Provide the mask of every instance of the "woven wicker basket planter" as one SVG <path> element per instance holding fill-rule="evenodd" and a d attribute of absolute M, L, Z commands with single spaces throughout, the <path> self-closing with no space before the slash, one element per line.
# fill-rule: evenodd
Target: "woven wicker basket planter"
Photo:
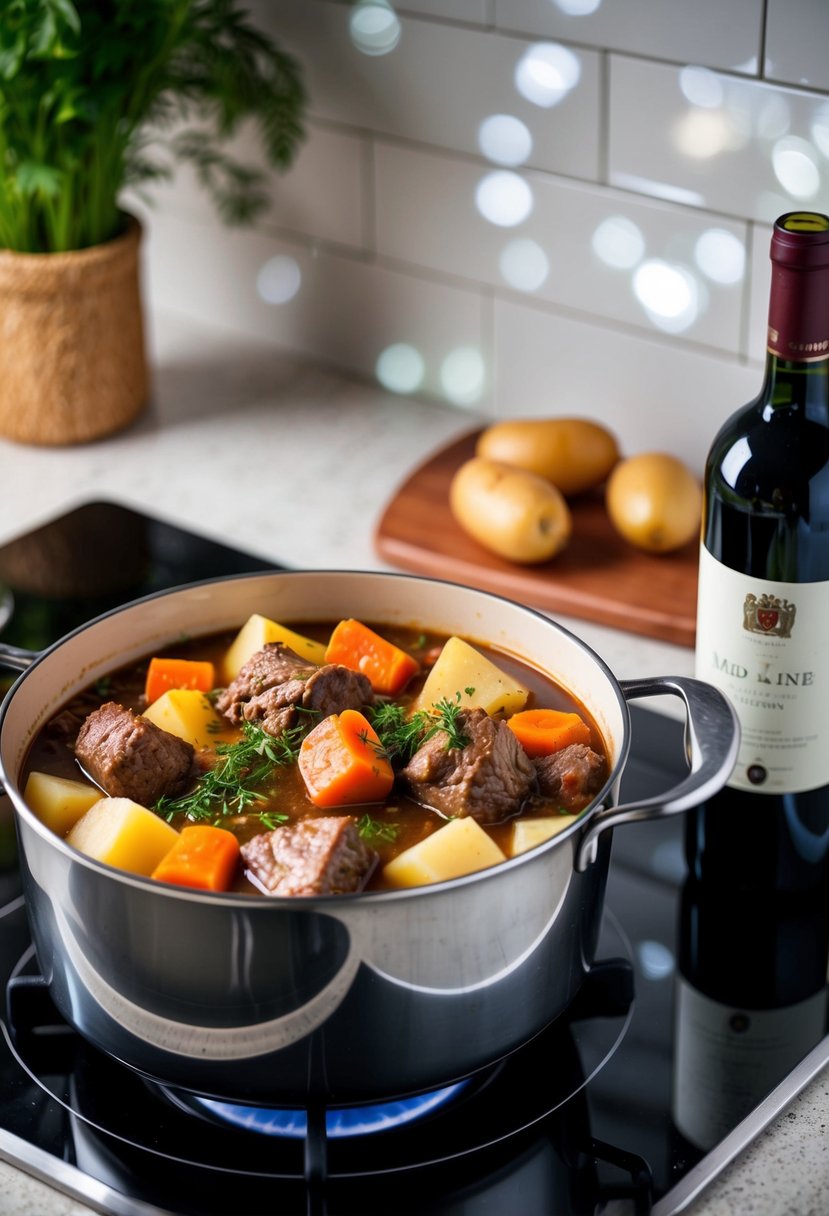
<path fill-rule="evenodd" d="M 64 445 L 94 440 L 127 426 L 145 406 L 148 388 L 138 261 L 142 227 L 132 218 L 124 235 L 99 246 L 75 252 L 51 254 L 22 254 L 0 250 L 0 435 L 14 441 L 44 445 Z"/>

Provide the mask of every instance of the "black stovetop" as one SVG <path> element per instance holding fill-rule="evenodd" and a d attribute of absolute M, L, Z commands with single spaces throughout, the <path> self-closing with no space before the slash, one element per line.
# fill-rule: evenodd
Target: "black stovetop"
<path fill-rule="evenodd" d="M 273 1216 L 402 1213 L 435 1216 L 493 1216 L 520 1210 L 525 1216 L 673 1214 L 774 1114 L 762 1092 L 752 1095 L 749 1115 L 730 1133 L 727 1119 L 711 1145 L 695 1146 L 681 1136 L 672 1117 L 679 909 L 685 877 L 681 816 L 615 830 L 599 957 L 622 961 L 597 970 L 575 1008 L 541 1036 L 418 1120 L 390 1129 L 347 1135 L 341 1111 L 328 1114 L 325 1170 L 314 1163 L 320 1147 L 300 1111 L 265 1118 L 264 1131 L 245 1126 L 259 1112 L 233 1111 L 233 1124 L 218 1123 L 215 1111 L 183 1109 L 180 1096 L 156 1091 L 116 1062 L 103 1057 L 61 1022 L 38 979 L 18 880 L 11 808 L 4 795 L 0 799 L 0 977 L 9 988 L 0 1044 L 0 1156 L 103 1213 L 121 1216 Z M 0 632 L 0 640 L 37 650 L 97 613 L 162 587 L 275 566 L 113 504 L 96 502 L 0 550 L 0 582 L 12 588 L 16 610 Z M 633 706 L 633 749 L 622 781 L 625 799 L 669 789 L 684 769 L 683 727 L 670 719 Z M 775 1079 L 790 1098 L 805 1081 L 796 1073 Z M 384 1123 L 398 1113 L 394 1103 L 379 1113 Z"/>

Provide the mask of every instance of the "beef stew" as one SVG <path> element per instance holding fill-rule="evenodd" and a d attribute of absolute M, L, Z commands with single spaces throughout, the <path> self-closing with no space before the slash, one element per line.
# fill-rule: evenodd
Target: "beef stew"
<path fill-rule="evenodd" d="M 262 895 L 334 894 L 427 883 L 492 865 L 548 838 L 588 807 L 609 776 L 605 742 L 582 705 L 549 677 L 510 656 L 471 640 L 354 621 L 295 627 L 252 616 L 239 632 L 187 641 L 110 675 L 76 697 L 38 733 L 29 754 L 24 775 L 26 801 L 42 819 L 83 852 L 161 881 Z M 529 745 L 518 724 L 529 713 L 580 726 L 577 736 L 556 725 L 547 743 Z M 156 856 L 139 846 L 140 863 L 127 861 L 133 834 L 143 842 L 147 815 L 175 830 L 176 842 L 159 835 Z M 108 852 L 117 826 L 118 850 Z M 89 838 L 91 812 L 99 825 Z M 68 814 L 61 800 L 77 800 Z"/>

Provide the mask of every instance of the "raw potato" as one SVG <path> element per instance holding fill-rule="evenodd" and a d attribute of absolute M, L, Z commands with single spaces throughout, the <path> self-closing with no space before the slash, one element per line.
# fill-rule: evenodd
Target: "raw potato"
<path fill-rule="evenodd" d="M 543 817 L 517 820 L 513 826 L 510 855 L 515 856 L 528 850 L 540 844 L 558 834 L 575 821 L 576 816 L 571 814 L 564 814 L 554 817 Z"/>
<path fill-rule="evenodd" d="M 228 723 L 219 715 L 203 692 L 190 689 L 170 689 L 152 703 L 141 715 L 160 728 L 188 742 L 196 749 L 214 746 L 218 738 L 228 731 Z M 233 737 L 228 734 L 228 741 Z"/>
<path fill-rule="evenodd" d="M 485 709 L 490 716 L 503 715 L 508 716 L 523 708 L 529 694 L 527 689 L 505 674 L 491 661 L 463 639 L 453 636 L 446 641 L 420 692 L 411 708 L 412 712 L 420 710 L 431 710 L 432 706 L 445 699 L 464 707 L 477 707 Z"/>
<path fill-rule="evenodd" d="M 493 460 L 476 457 L 465 462 L 455 473 L 450 485 L 450 508 L 457 522 L 480 544 L 509 561 L 524 564 L 540 563 L 554 557 L 568 542 L 572 531 L 572 519 L 565 499 L 556 487 L 535 473 Z"/>
<path fill-rule="evenodd" d="M 607 512 L 614 527 L 630 543 L 643 550 L 656 553 L 665 553 L 681 548 L 698 535 L 701 521 L 702 493 L 699 481 L 679 459 L 666 453 L 650 452 L 631 457 L 617 465 L 608 482 L 606 493 Z"/>
<path fill-rule="evenodd" d="M 604 426 L 591 420 L 575 418 L 506 420 L 489 426 L 479 437 L 476 449 L 476 455 L 528 470 L 551 481 L 565 497 L 582 493 L 603 483 L 620 457 L 616 438 Z"/>
<path fill-rule="evenodd" d="M 141 875 L 150 876 L 161 860 L 177 841 L 179 833 L 150 810 L 127 798 L 105 798 L 100 799 L 79 819 L 66 838 L 68 843 L 82 852 L 106 864 Z"/>
<path fill-rule="evenodd" d="M 90 784 L 33 770 L 28 777 L 24 792 L 24 800 L 42 822 L 59 836 L 65 836 L 78 820 L 101 796 L 101 791 Z"/>
<path fill-rule="evenodd" d="M 226 653 L 221 666 L 223 678 L 226 684 L 235 679 L 242 667 L 254 653 L 260 650 L 268 643 L 280 641 L 303 658 L 320 665 L 325 663 L 325 645 L 298 634 L 274 621 L 259 614 L 253 614 L 242 627 Z"/>
<path fill-rule="evenodd" d="M 469 816 L 451 821 L 418 843 L 401 853 L 384 867 L 383 876 L 393 885 L 399 887 L 412 887 L 447 880 L 494 865 L 506 860 L 504 853 L 480 825 Z"/>

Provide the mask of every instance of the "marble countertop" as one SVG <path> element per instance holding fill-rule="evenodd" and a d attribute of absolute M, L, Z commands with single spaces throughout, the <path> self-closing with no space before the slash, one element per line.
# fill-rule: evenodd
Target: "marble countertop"
<path fill-rule="evenodd" d="M 0 544 L 90 499 L 112 499 L 288 566 L 354 569 L 388 569 L 374 551 L 373 532 L 383 507 L 413 466 L 481 420 L 466 412 L 396 397 L 372 386 L 348 380 L 222 330 L 210 330 L 170 315 L 153 318 L 150 340 L 155 386 L 151 405 L 131 428 L 109 439 L 68 449 L 24 447 L 0 441 Z M 815 1216 L 829 1211 L 829 1074 L 821 1072 L 763 1133 L 687 1210 L 697 1216 L 748 1213 L 758 1216 Z M 593 647 L 619 678 L 692 673 L 692 653 L 687 649 L 618 632 L 601 626 L 558 618 Z M 4 1216 L 77 1216 L 90 1210 L 0 1160 L 0 1213 Z"/>

